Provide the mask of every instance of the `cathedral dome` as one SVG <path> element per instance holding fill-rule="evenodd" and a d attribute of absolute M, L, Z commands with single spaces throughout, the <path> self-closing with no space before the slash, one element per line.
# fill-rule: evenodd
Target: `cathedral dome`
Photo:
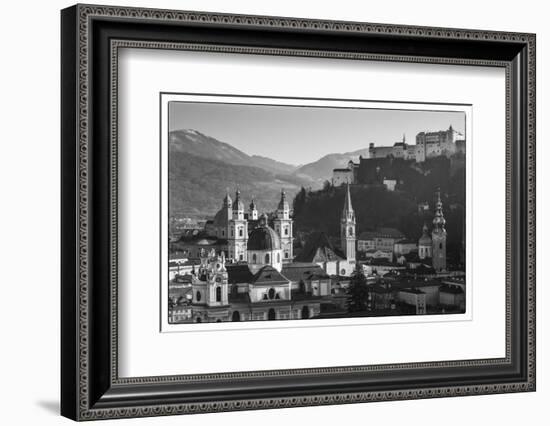
<path fill-rule="evenodd" d="M 262 215 L 259 226 L 251 232 L 249 236 L 247 246 L 247 250 L 252 251 L 275 250 L 281 249 L 281 244 L 280 239 L 276 232 L 272 228 L 267 225 L 267 219 L 265 215 Z"/>
<path fill-rule="evenodd" d="M 227 208 L 223 208 L 218 211 L 214 217 L 213 222 L 213 226 L 218 227 L 223 227 L 227 226 L 228 221 L 229 217 L 228 214 L 228 210 Z"/>

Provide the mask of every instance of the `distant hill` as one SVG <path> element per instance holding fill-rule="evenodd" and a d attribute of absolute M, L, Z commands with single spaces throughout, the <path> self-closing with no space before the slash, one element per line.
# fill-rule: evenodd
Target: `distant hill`
<path fill-rule="evenodd" d="M 360 155 L 367 159 L 369 155 L 368 148 L 341 154 L 337 153 L 329 154 L 314 162 L 300 166 L 293 174 L 306 179 L 311 179 L 315 188 L 320 188 L 326 180 L 331 181 L 333 169 L 338 168 L 346 167 L 349 161 L 352 160 L 357 163 Z"/>
<path fill-rule="evenodd" d="M 221 161 L 230 164 L 251 166 L 261 168 L 270 172 L 278 174 L 291 174 L 296 168 L 296 166 L 276 161 L 269 158 L 255 155 L 251 156 L 241 151 L 229 144 L 218 140 L 193 129 L 183 129 L 170 132 L 169 141 L 170 152 L 183 152 L 200 157 Z"/>
<path fill-rule="evenodd" d="M 271 159 L 270 158 L 256 155 L 251 156 L 253 163 L 256 167 L 261 167 L 272 171 L 276 173 L 286 174 L 290 174 L 294 172 L 297 168 L 297 166 L 291 165 Z"/>
<path fill-rule="evenodd" d="M 284 188 L 291 200 L 304 183 L 292 175 L 280 175 L 269 172 L 261 168 L 242 165 L 237 166 L 217 159 L 209 159 L 175 149 L 170 152 L 169 159 L 169 213 L 171 217 L 183 217 L 204 218 L 211 217 L 221 208 L 223 198 L 228 188 L 232 199 L 237 186 L 240 190 L 246 211 L 253 197 L 260 212 L 270 212 L 276 209 L 280 196 L 281 189 Z"/>

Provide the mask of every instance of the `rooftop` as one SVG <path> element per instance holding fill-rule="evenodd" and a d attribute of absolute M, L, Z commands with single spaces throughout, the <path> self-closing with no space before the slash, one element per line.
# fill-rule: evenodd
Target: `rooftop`
<path fill-rule="evenodd" d="M 301 280 L 307 280 L 329 278 L 329 277 L 320 266 L 314 263 L 302 262 L 294 262 L 292 263 L 284 264 L 281 272 L 283 276 L 294 282 L 298 282 Z"/>
<path fill-rule="evenodd" d="M 404 234 L 400 231 L 395 228 L 387 227 L 382 227 L 372 231 L 365 231 L 360 234 L 358 238 L 360 240 L 368 240 L 376 238 L 385 238 L 404 239 Z"/>
<path fill-rule="evenodd" d="M 313 232 L 309 237 L 302 251 L 295 259 L 296 262 L 316 263 L 319 262 L 345 260 L 345 255 L 335 248 L 329 240 L 326 234 L 322 232 Z"/>
<path fill-rule="evenodd" d="M 253 277 L 251 283 L 256 285 L 277 284 L 286 284 L 290 281 L 274 268 L 272 266 L 266 265 L 259 270 Z"/>

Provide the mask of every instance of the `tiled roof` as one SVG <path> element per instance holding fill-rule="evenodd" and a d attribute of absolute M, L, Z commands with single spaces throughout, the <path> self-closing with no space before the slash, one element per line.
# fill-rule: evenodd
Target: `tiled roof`
<path fill-rule="evenodd" d="M 259 270 L 254 276 L 251 282 L 253 284 L 259 285 L 272 284 L 284 284 L 290 281 L 274 268 L 272 266 L 266 265 Z"/>
<path fill-rule="evenodd" d="M 241 283 L 250 283 L 253 277 L 253 275 L 250 270 L 247 264 L 226 264 L 226 268 L 228 273 L 228 281 L 230 284 Z"/>
<path fill-rule="evenodd" d="M 295 263 L 284 264 L 281 272 L 283 276 L 294 282 L 298 282 L 301 280 L 305 280 L 318 279 L 329 278 L 329 277 L 320 266 L 314 263 L 304 263 L 306 262 L 299 263 L 293 262 Z"/>

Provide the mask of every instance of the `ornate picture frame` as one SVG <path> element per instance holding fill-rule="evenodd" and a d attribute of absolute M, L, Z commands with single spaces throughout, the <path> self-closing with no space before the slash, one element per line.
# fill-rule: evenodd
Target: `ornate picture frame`
<path fill-rule="evenodd" d="M 288 407 L 531 391 L 535 390 L 535 34 L 345 22 L 87 5 L 77 5 L 61 11 L 62 88 L 61 155 L 62 226 L 61 339 L 61 414 L 75 420 L 85 420 Z M 142 377 L 119 377 L 117 265 L 118 259 L 118 199 L 117 93 L 120 80 L 117 66 L 119 48 L 182 50 L 280 56 L 497 67 L 506 70 L 506 177 L 506 230 L 506 308 L 505 357 L 497 358 L 311 368 Z"/>

